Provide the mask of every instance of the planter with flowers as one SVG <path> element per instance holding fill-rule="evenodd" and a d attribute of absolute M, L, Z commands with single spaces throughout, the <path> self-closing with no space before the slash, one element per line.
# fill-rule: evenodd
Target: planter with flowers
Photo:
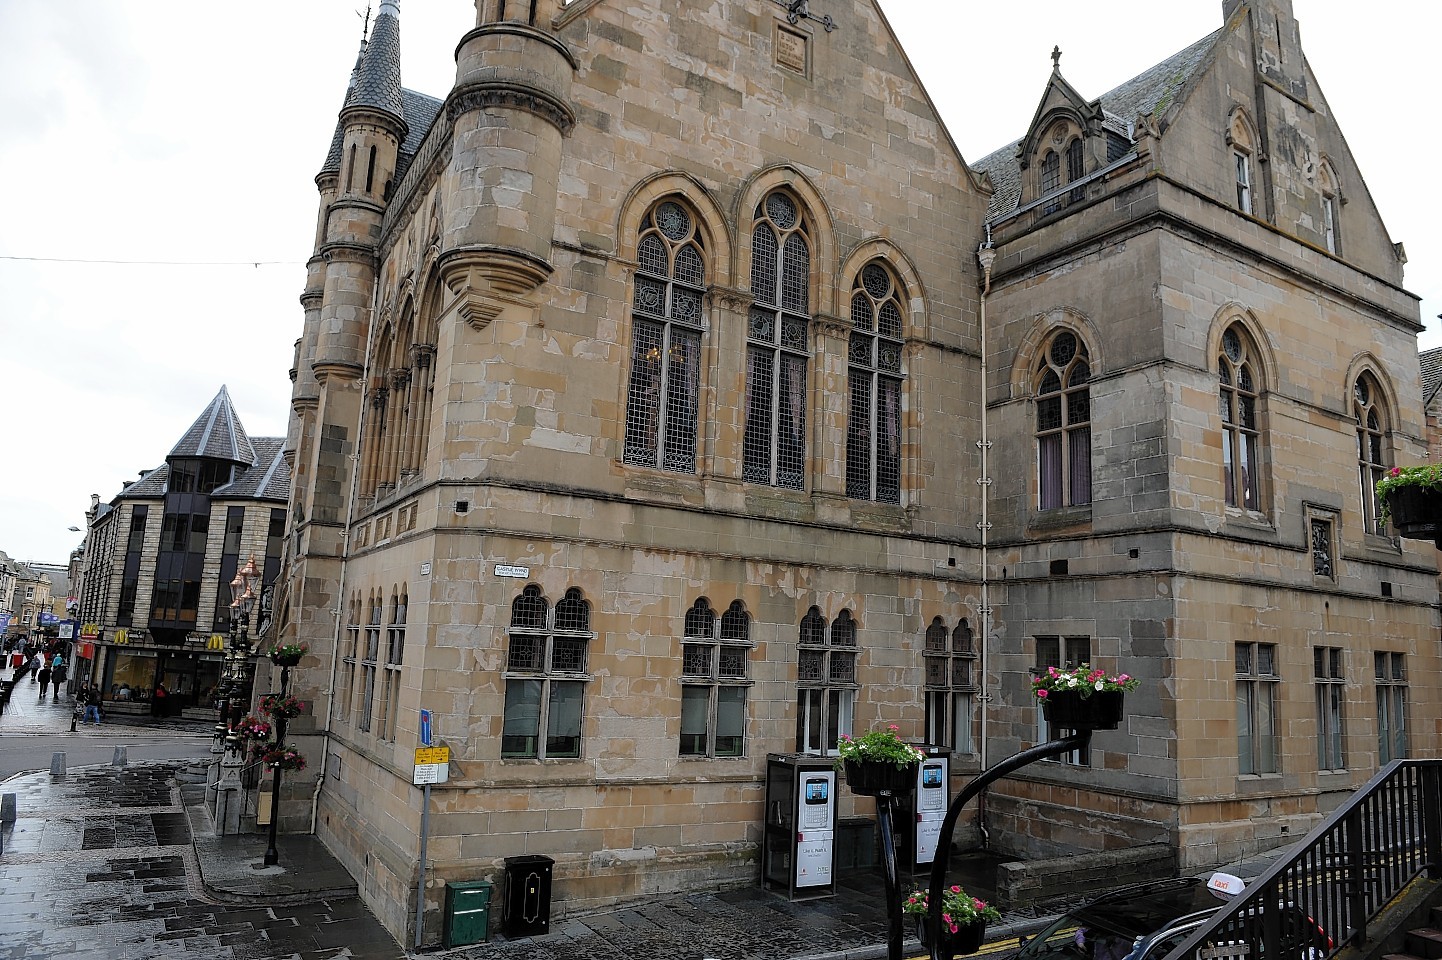
<path fill-rule="evenodd" d="M 307 644 L 278 644 L 271 649 L 269 656 L 274 664 L 284 667 L 292 667 L 297 665 L 308 650 Z"/>
<path fill-rule="evenodd" d="M 266 694 L 260 698 L 259 707 L 261 712 L 276 718 L 291 719 L 301 715 L 305 709 L 305 703 L 292 695 Z"/>
<path fill-rule="evenodd" d="M 897 725 L 891 724 L 884 730 L 871 730 L 859 737 L 842 736 L 838 744 L 838 756 L 835 766 L 844 771 L 848 785 L 854 793 L 867 796 L 879 796 L 883 794 L 901 794 L 909 792 L 916 776 L 917 766 L 926 756 L 922 751 L 900 739 Z"/>
<path fill-rule="evenodd" d="M 1069 669 L 1051 667 L 1031 680 L 1033 693 L 1042 706 L 1047 721 L 1053 726 L 1074 730 L 1102 730 L 1117 729 L 1123 717 L 1125 692 L 1135 689 L 1139 681 L 1125 673 L 1113 675 L 1085 664 Z"/>
<path fill-rule="evenodd" d="M 949 960 L 957 954 L 977 953 L 984 941 L 987 922 L 1001 919 L 999 911 L 985 902 L 969 895 L 959 885 L 953 885 L 943 891 L 941 907 L 941 954 Z M 927 890 L 914 890 L 902 903 L 903 913 L 914 917 L 918 936 L 924 946 L 931 947 L 928 924 L 929 898 Z"/>
<path fill-rule="evenodd" d="M 1393 467 L 1377 482 L 1375 490 L 1382 507 L 1383 523 L 1390 522 L 1399 535 L 1409 538 L 1442 541 L 1442 463 L 1403 467 Z"/>
<path fill-rule="evenodd" d="M 241 742 L 261 742 L 269 740 L 272 734 L 272 728 L 271 724 L 252 715 L 247 715 L 236 723 L 232 730 L 233 735 Z"/>
<path fill-rule="evenodd" d="M 304 769 L 306 765 L 305 757 L 294 748 L 272 745 L 260 752 L 260 760 L 265 764 L 275 769 L 290 771 L 299 771 Z"/>

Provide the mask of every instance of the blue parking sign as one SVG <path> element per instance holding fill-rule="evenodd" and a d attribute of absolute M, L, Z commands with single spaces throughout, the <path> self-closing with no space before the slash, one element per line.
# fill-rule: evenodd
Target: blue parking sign
<path fill-rule="evenodd" d="M 420 737 L 422 746 L 432 746 L 432 713 L 427 709 L 420 710 Z"/>

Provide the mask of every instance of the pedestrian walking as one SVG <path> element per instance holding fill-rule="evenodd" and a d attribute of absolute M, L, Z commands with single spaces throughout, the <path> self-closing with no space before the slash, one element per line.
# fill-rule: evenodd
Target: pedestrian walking
<path fill-rule="evenodd" d="M 163 682 L 158 683 L 153 693 L 151 711 L 152 716 L 162 718 L 169 717 L 168 692 Z"/>
<path fill-rule="evenodd" d="M 53 686 L 53 693 L 52 702 L 58 702 L 60 690 L 68 678 L 68 668 L 62 656 L 57 656 L 52 664 L 51 679 Z"/>
<path fill-rule="evenodd" d="M 44 700 L 50 681 L 52 672 L 50 666 L 43 663 L 36 675 L 40 688 L 40 693 L 39 700 Z"/>
<path fill-rule="evenodd" d="M 101 722 L 100 706 L 101 702 L 101 694 L 98 684 L 92 684 L 86 689 L 85 696 L 86 711 L 85 720 L 86 724 L 92 722 L 99 726 Z"/>

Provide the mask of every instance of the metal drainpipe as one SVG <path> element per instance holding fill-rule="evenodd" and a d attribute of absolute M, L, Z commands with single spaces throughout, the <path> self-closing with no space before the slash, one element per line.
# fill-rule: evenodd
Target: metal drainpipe
<path fill-rule="evenodd" d="M 981 660 L 979 701 L 981 705 L 980 740 L 979 756 L 981 770 L 988 768 L 988 723 L 990 696 L 988 677 L 991 664 L 988 652 L 988 640 L 991 629 L 991 608 L 989 600 L 989 491 L 991 483 L 989 472 L 989 453 L 991 445 L 988 430 L 987 400 L 988 394 L 988 358 L 986 306 L 991 284 L 991 271 L 996 255 L 992 245 L 990 224 L 986 223 L 986 243 L 979 248 L 977 256 L 983 272 L 983 282 L 979 307 L 980 370 L 980 439 L 977 444 L 980 451 L 980 475 L 977 480 L 980 490 L 981 518 L 977 525 L 980 532 L 980 555 L 981 577 L 980 630 Z M 989 834 L 986 824 L 986 796 L 983 791 L 978 800 L 978 828 L 983 850 L 989 846 Z"/>
<path fill-rule="evenodd" d="M 319 732 L 323 737 L 323 755 L 311 806 L 310 834 L 315 834 L 321 792 L 327 776 L 328 748 L 334 711 L 335 690 L 339 659 L 339 646 L 345 607 L 345 592 L 350 539 L 358 491 L 361 447 L 368 406 L 366 394 L 372 362 L 376 313 L 378 309 L 380 278 L 378 269 L 373 288 L 361 382 L 361 400 L 358 413 L 354 452 L 350 455 L 352 462 L 352 480 L 342 537 L 342 549 L 335 607 L 333 611 L 332 651 L 328 684 L 327 710 L 323 726 Z"/>

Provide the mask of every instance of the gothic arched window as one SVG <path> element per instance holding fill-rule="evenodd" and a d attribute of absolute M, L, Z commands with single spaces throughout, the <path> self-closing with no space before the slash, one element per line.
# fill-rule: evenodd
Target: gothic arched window
<path fill-rule="evenodd" d="M 856 279 L 851 302 L 852 327 L 849 346 L 849 409 L 846 456 L 846 481 L 848 497 L 890 503 L 900 503 L 902 370 L 902 294 L 894 275 L 878 260 L 866 265 Z"/>
<path fill-rule="evenodd" d="M 1091 446 L 1089 386 L 1090 368 L 1086 346 L 1071 331 L 1061 330 L 1052 336 L 1042 353 L 1036 369 L 1035 390 L 1039 509 L 1045 510 L 1089 504 L 1091 500 Z"/>
<path fill-rule="evenodd" d="M 1219 379 L 1219 406 L 1223 424 L 1222 435 L 1225 503 L 1229 506 L 1255 511 L 1260 510 L 1259 466 L 1261 438 L 1258 411 L 1261 393 L 1260 368 L 1251 339 L 1241 323 L 1234 323 L 1223 332 L 1221 352 L 1217 360 Z"/>

